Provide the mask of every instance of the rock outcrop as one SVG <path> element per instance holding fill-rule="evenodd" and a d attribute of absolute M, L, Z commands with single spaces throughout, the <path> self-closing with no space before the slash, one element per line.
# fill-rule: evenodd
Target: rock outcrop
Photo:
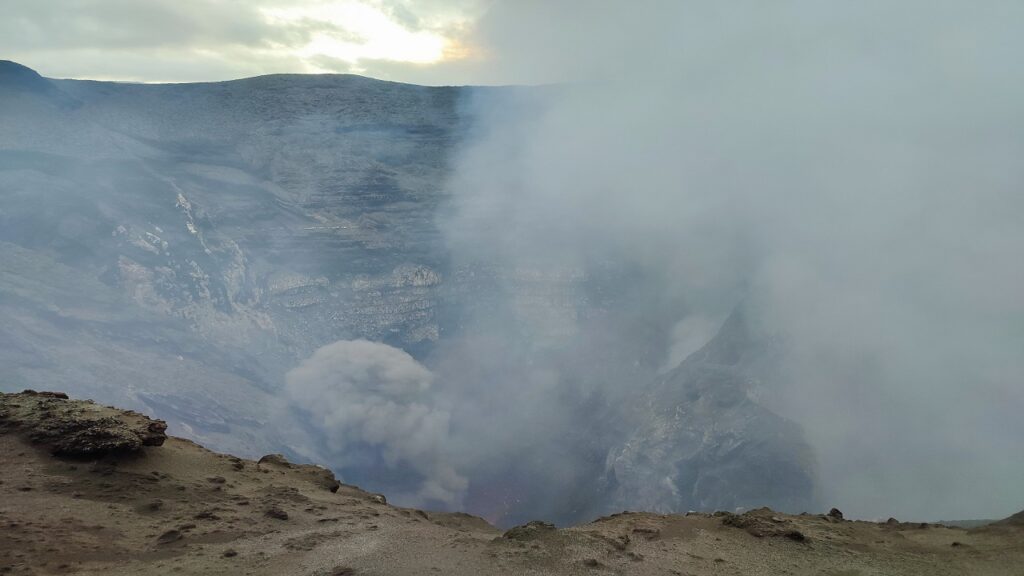
<path fill-rule="evenodd" d="M 723 525 L 742 529 L 753 536 L 760 538 L 769 537 L 782 537 L 799 542 L 805 542 L 809 539 L 801 532 L 795 528 L 793 522 L 777 514 L 769 508 L 761 508 L 741 514 L 725 513 L 721 515 Z"/>
<path fill-rule="evenodd" d="M 23 434 L 33 443 L 43 446 L 56 456 L 80 459 L 94 459 L 109 455 L 124 455 L 138 452 L 145 446 L 161 446 L 166 439 L 166 423 L 135 412 L 117 410 L 100 406 L 89 401 L 70 401 L 65 393 L 27 391 L 16 394 L 0 394 L 0 430 Z"/>
<path fill-rule="evenodd" d="M 333 493 L 337 492 L 341 484 L 330 470 L 318 465 L 302 465 L 290 463 L 282 454 L 271 454 L 261 457 L 257 462 L 257 468 L 262 470 L 282 472 L 287 471 L 300 475 L 312 483 L 321 487 Z"/>

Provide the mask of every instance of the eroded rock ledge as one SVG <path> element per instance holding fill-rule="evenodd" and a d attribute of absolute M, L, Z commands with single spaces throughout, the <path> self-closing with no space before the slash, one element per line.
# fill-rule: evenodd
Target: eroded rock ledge
<path fill-rule="evenodd" d="M 144 446 L 161 446 L 166 439 L 166 423 L 132 411 L 127 411 L 101 406 L 91 401 L 70 400 L 66 394 L 58 392 L 39 392 L 28 390 L 14 394 L 0 394 L 0 432 L 22 434 L 34 444 L 45 446 L 53 455 L 67 458 L 92 459 L 110 455 L 124 455 L 139 452 Z"/>
<path fill-rule="evenodd" d="M 425 573 L 452 576 L 549 576 L 603 574 L 712 576 L 719 574 L 821 574 L 994 575 L 1017 574 L 1024 561 L 1022 514 L 978 529 L 890 520 L 883 524 L 845 519 L 842 513 L 787 515 L 763 507 L 740 514 L 724 512 L 669 515 L 627 511 L 563 529 L 539 520 L 503 531 L 467 514 L 416 510 L 390 505 L 382 496 L 342 483 L 320 466 L 294 464 L 274 453 L 253 461 L 213 452 L 189 441 L 164 435 L 165 424 L 137 413 L 66 398 L 66 394 L 28 392 L 0 396 L 0 570 L 20 574 L 86 574 L 98 576 L 246 574 L 257 576 L 420 576 Z"/>

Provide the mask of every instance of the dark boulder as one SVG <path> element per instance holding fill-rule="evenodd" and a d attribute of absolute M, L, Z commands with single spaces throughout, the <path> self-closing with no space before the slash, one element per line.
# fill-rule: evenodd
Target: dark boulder
<path fill-rule="evenodd" d="M 333 493 L 337 492 L 341 485 L 331 470 L 318 465 L 302 465 L 290 463 L 282 454 L 269 454 L 261 457 L 257 462 L 257 468 L 262 471 L 295 471 L 315 485 Z"/>
<path fill-rule="evenodd" d="M 809 541 L 807 536 L 793 527 L 790 521 L 775 515 L 773 511 L 767 508 L 763 508 L 740 514 L 725 513 L 721 516 L 723 525 L 738 528 L 757 538 L 774 537 L 780 537 L 801 543 Z"/>
<path fill-rule="evenodd" d="M 531 521 L 524 525 L 514 527 L 510 529 L 503 534 L 503 538 L 511 540 L 524 541 L 536 539 L 556 532 L 556 527 L 551 523 L 540 521 Z"/>

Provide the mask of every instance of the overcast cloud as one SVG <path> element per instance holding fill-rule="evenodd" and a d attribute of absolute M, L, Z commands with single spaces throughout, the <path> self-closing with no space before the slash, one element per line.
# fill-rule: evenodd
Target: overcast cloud
<path fill-rule="evenodd" d="M 470 82 L 460 73 L 468 56 L 458 57 L 462 39 L 480 6 L 475 0 L 297 0 L 50 0 L 46 1 L 10 0 L 4 3 L 4 18 L 0 20 L 0 58 L 14 60 L 34 68 L 46 76 L 155 82 L 212 81 L 272 73 L 354 72 L 381 78 L 438 84 Z M 422 44 L 445 39 L 450 63 L 442 66 L 411 62 L 401 47 L 408 45 L 415 54 L 431 54 Z M 435 70 L 432 76 L 423 75 L 424 67 Z"/>

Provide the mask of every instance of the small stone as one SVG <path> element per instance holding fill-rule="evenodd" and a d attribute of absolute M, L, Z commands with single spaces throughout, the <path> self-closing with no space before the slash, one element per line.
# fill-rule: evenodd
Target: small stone
<path fill-rule="evenodd" d="M 172 529 L 161 534 L 157 539 L 157 543 L 162 545 L 165 544 L 169 544 L 181 540 L 183 537 L 182 533 L 178 530 L 174 530 Z"/>
<path fill-rule="evenodd" d="M 545 534 L 554 532 L 556 529 L 554 525 L 543 521 L 531 521 L 524 525 L 520 526 L 514 527 L 505 532 L 502 537 L 509 540 L 517 540 L 522 541 L 535 539 Z"/>
<path fill-rule="evenodd" d="M 279 520 L 287 520 L 289 517 L 287 512 L 277 507 L 271 507 L 265 511 L 264 515 L 271 518 Z"/>
<path fill-rule="evenodd" d="M 797 530 L 789 530 L 784 533 L 783 536 L 791 540 L 802 543 L 807 541 L 809 539 L 803 533 Z"/>
<path fill-rule="evenodd" d="M 269 454 L 261 457 L 257 462 L 257 468 L 266 465 L 273 467 L 292 468 L 292 464 L 281 454 Z"/>
<path fill-rule="evenodd" d="M 637 527 L 632 530 L 633 533 L 644 537 L 649 540 L 657 538 L 660 534 L 660 530 L 655 528 L 643 527 Z"/>

